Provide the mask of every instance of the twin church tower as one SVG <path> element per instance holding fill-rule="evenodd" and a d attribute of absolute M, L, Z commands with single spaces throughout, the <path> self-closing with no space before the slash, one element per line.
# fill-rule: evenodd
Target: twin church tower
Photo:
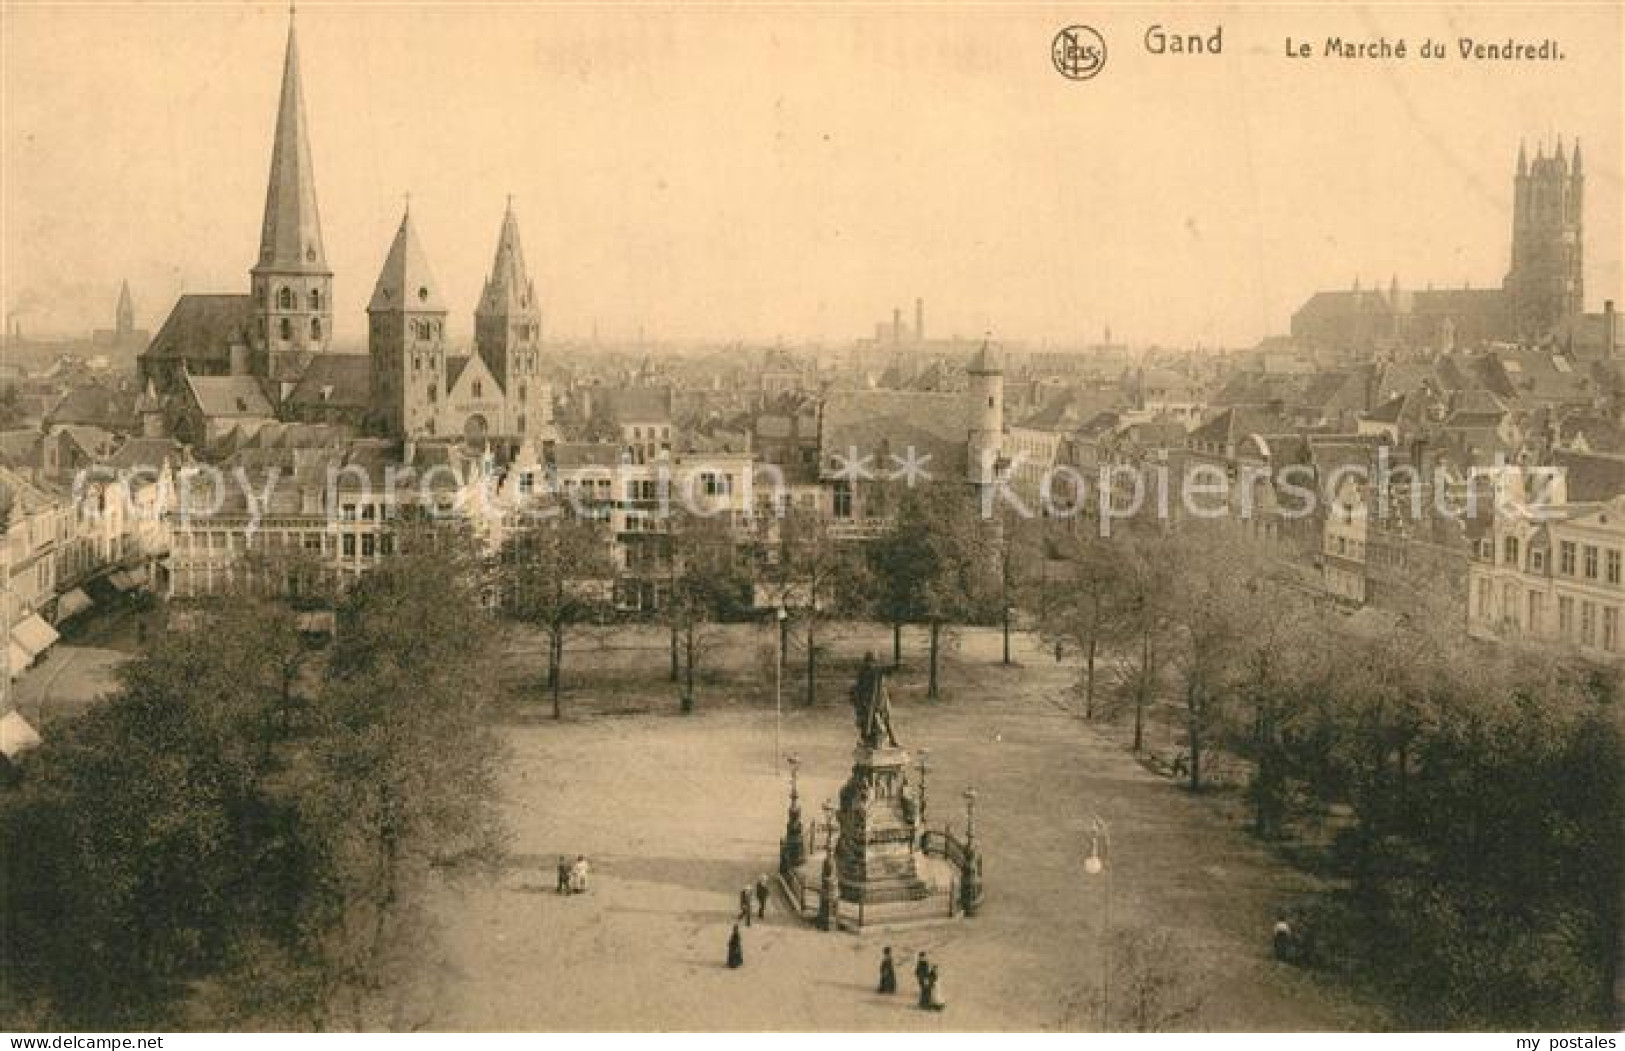
<path fill-rule="evenodd" d="M 504 437 L 517 441 L 543 437 L 551 424 L 551 391 L 540 369 L 541 315 L 525 263 L 511 197 L 501 225 L 495 257 L 475 311 L 474 355 L 450 353 L 445 338 L 446 304 L 412 223 L 409 204 L 389 249 L 368 305 L 368 362 L 363 394 L 358 356 L 332 352 L 333 273 L 325 256 L 301 83 L 296 25 L 290 20 L 258 257 L 251 269 L 250 296 L 183 296 L 142 360 L 143 373 L 165 394 L 182 395 L 192 376 L 252 376 L 285 418 L 304 415 L 291 410 L 305 380 L 349 373 L 352 400 L 366 402 L 358 416 L 369 431 L 403 439 Z"/>

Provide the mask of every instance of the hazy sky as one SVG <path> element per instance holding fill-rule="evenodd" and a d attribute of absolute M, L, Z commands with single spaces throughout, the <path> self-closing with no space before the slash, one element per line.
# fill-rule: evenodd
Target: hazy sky
<path fill-rule="evenodd" d="M 1315 289 L 1368 282 L 1498 285 L 1507 267 L 1512 169 L 1520 138 L 1582 136 L 1587 176 L 1586 299 L 1621 298 L 1622 42 L 1620 6 L 1473 9 L 1404 7 L 780 6 L 767 8 L 305 3 L 298 14 L 304 84 L 339 338 L 360 337 L 368 296 L 409 190 L 418 230 L 451 306 L 452 335 L 466 337 L 508 193 L 512 193 L 551 336 L 622 335 L 847 341 L 924 295 L 932 334 L 993 332 L 1033 340 L 1095 339 L 1104 324 L 1130 341 L 1237 346 L 1286 329 L 1292 309 Z M 280 4 L 5 5 L 0 18 L 0 299 L 32 333 L 109 324 L 120 276 L 130 277 L 141 324 L 156 328 L 178 292 L 244 291 L 256 249 L 288 13 Z M 1284 58 L 1287 35 L 1320 47 L 1332 35 L 1442 40 L 1557 39 L 1561 63 Z M 1087 20 L 1109 44 L 1106 69 L 1087 83 L 1063 79 L 1049 61 L 1055 31 Z M 1220 57 L 1148 56 L 1141 38 L 1157 21 L 1183 31 L 1224 31 Z"/>

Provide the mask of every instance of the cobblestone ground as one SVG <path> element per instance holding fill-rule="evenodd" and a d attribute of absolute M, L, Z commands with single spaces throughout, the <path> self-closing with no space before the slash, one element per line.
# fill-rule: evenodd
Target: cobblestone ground
<path fill-rule="evenodd" d="M 1172 928 L 1186 945 L 1206 996 L 1191 1028 L 1284 1030 L 1366 1028 L 1380 1023 L 1374 1013 L 1312 977 L 1272 962 L 1268 938 L 1274 905 L 1303 891 L 1304 881 L 1236 830 L 1064 711 L 1059 699 L 1073 673 L 1023 642 L 1015 668 L 999 667 L 996 635 L 969 635 L 947 670 L 945 700 L 929 705 L 910 686 L 894 690 L 896 727 L 905 746 L 931 748 L 931 821 L 959 814 L 965 785 L 979 789 L 978 829 L 985 847 L 988 903 L 973 921 L 859 935 L 817 933 L 771 903 L 767 920 L 744 931 L 746 967 L 735 972 L 723 965 L 739 889 L 773 865 L 784 820 L 785 784 L 774 772 L 774 714 L 740 707 L 714 707 L 691 716 L 645 715 L 512 727 L 509 811 L 515 838 L 513 864 L 497 885 L 445 892 L 434 902 L 443 947 L 429 966 L 422 1009 L 428 1028 L 492 1030 L 1023 1030 L 1092 1028 L 1101 963 L 1102 881 L 1082 873 L 1088 815 L 1097 813 L 1111 824 L 1116 860 L 1111 919 L 1115 929 Z M 786 714 L 785 750 L 799 752 L 809 807 L 834 794 L 849 765 L 853 731 L 845 708 Z M 922 948 L 938 961 L 949 1006 L 941 1015 L 914 1009 L 909 975 L 895 998 L 873 992 L 881 946 L 891 945 L 904 970 Z M 589 895 L 562 898 L 553 892 L 558 855 L 588 854 L 596 875 Z"/>

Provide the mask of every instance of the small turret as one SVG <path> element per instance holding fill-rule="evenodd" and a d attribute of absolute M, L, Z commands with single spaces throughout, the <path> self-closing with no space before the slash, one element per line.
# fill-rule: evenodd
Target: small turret
<path fill-rule="evenodd" d="M 969 381 L 967 395 L 971 400 L 973 426 L 969 436 L 967 466 L 969 481 L 978 484 L 990 484 L 996 481 L 1003 450 L 1003 352 L 990 340 L 985 340 L 967 366 Z"/>

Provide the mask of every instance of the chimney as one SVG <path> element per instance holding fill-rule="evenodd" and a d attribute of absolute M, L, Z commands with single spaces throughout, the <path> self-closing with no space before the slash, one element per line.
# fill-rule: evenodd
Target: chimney
<path fill-rule="evenodd" d="M 915 310 L 916 319 L 914 335 L 915 341 L 923 343 L 925 339 L 924 304 L 923 297 L 916 297 Z"/>
<path fill-rule="evenodd" d="M 901 318 L 901 311 L 900 307 L 894 307 L 892 326 L 892 340 L 895 345 L 901 342 L 902 323 Z"/>

